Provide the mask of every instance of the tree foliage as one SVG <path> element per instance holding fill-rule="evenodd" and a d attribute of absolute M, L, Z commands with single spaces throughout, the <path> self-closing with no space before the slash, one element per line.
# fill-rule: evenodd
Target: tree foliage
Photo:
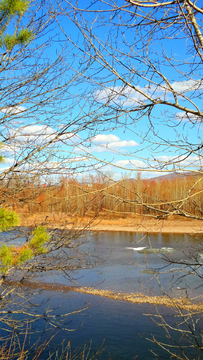
<path fill-rule="evenodd" d="M 12 19 L 14 18 L 16 21 L 18 23 L 28 9 L 29 5 L 29 1 L 14 0 L 16 1 L 10 0 L 6 0 L 1 2 L 0 7 L 0 23 L 1 27 L 0 34 L 0 46 L 5 48 L 5 49 L 10 51 L 17 45 L 26 45 L 31 41 L 33 34 L 28 28 L 23 28 L 18 31 L 18 33 L 14 27 L 13 35 L 6 33 Z"/>
<path fill-rule="evenodd" d="M 15 267 L 21 266 L 25 263 L 32 259 L 39 254 L 42 254 L 46 252 L 46 249 L 42 245 L 46 244 L 49 241 L 50 237 L 45 227 L 39 226 L 33 231 L 31 240 L 27 242 L 27 243 L 20 247 L 8 246 L 4 244 L 0 248 L 0 260 L 2 264 L 0 271 L 6 276 L 12 268 Z M 11 226 L 8 219 L 9 229 Z M 12 212 L 15 216 L 17 215 L 13 212 Z M 1 230 L 5 230 L 5 228 Z"/>
<path fill-rule="evenodd" d="M 19 224 L 19 217 L 14 211 L 10 211 L 4 208 L 1 208 L 0 211 L 0 230 L 2 231 L 6 231 L 10 229 Z"/>

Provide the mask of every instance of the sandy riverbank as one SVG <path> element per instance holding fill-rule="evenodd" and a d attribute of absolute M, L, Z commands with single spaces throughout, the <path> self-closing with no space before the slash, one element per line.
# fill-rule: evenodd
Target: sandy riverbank
<path fill-rule="evenodd" d="M 188 234 L 203 233 L 203 221 L 176 216 L 173 216 L 166 220 L 161 219 L 161 220 L 155 218 L 144 216 L 137 216 L 126 218 L 120 218 L 112 219 L 101 216 L 95 219 L 90 217 L 80 217 L 74 218 L 69 215 L 62 213 L 53 214 L 45 213 L 39 213 L 31 216 L 27 214 L 21 214 L 21 226 L 34 226 L 42 224 L 46 225 L 49 228 L 57 228 L 79 230 L 86 229 L 84 230 L 103 231 L 118 231 L 146 233 L 167 233 Z"/>

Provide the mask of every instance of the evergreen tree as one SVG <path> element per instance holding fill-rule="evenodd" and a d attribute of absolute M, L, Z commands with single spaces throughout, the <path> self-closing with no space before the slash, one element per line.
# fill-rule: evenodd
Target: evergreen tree
<path fill-rule="evenodd" d="M 25 0 L 2 0 L 0 4 L 0 46 L 10 51 L 17 45 L 26 45 L 31 39 L 33 35 L 32 31 L 30 31 L 28 27 L 18 29 L 18 24 L 24 15 L 27 10 L 28 10 L 29 2 Z M 11 23 L 13 19 L 16 24 L 12 34 L 7 33 L 9 26 L 11 29 Z"/>

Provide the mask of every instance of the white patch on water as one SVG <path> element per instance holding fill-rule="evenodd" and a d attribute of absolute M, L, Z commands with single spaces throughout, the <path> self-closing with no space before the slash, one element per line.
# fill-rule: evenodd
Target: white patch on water
<path fill-rule="evenodd" d="M 126 249 L 128 249 L 133 250 L 139 252 L 147 251 L 147 253 L 156 253 L 173 252 L 174 250 L 174 249 L 169 247 L 155 248 L 149 248 L 145 246 L 146 247 L 126 247 Z"/>
<path fill-rule="evenodd" d="M 141 251 L 147 248 L 148 247 L 135 247 L 137 248 L 131 247 L 126 247 L 126 249 L 130 249 L 136 251 Z"/>

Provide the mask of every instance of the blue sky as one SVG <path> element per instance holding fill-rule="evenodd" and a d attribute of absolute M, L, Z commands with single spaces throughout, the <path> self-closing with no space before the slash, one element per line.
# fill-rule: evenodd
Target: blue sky
<path fill-rule="evenodd" d="M 149 120 L 147 110 L 138 111 L 138 108 L 149 102 L 148 98 L 164 100 L 169 103 L 175 103 L 171 89 L 177 94 L 180 105 L 195 111 L 195 105 L 202 111 L 202 94 L 203 84 L 201 80 L 202 68 L 197 66 L 191 74 L 192 55 L 187 53 L 190 40 L 186 40 L 182 32 L 175 34 L 176 40 L 172 37 L 164 39 L 160 31 L 156 29 L 156 42 L 152 41 L 148 49 L 149 60 L 146 56 L 147 52 L 139 49 L 140 38 L 144 39 L 151 30 L 151 26 L 145 27 L 141 35 L 131 26 L 126 27 L 120 24 L 118 33 L 117 24 L 121 21 L 118 15 L 110 22 L 110 13 L 99 13 L 96 21 L 91 30 L 95 48 L 87 47 L 81 29 L 89 37 L 90 23 L 96 17 L 93 12 L 86 12 L 83 19 L 78 14 L 81 30 L 75 25 L 70 17 L 61 16 L 60 23 L 50 33 L 53 39 L 45 50 L 38 64 L 42 66 L 45 57 L 54 61 L 64 44 L 63 75 L 58 82 L 71 82 L 68 90 L 58 102 L 40 108 L 32 114 L 32 103 L 28 101 L 19 104 L 16 98 L 14 104 L 8 101 L 1 104 L 1 115 L 11 119 L 7 128 L 2 130 L 3 150 L 7 161 L 1 165 L 2 171 L 19 161 L 32 149 L 44 145 L 54 138 L 53 143 L 40 153 L 30 159 L 22 168 L 31 171 L 45 169 L 44 175 L 54 174 L 60 166 L 60 175 L 75 174 L 80 177 L 99 171 L 118 179 L 123 175 L 137 177 L 137 171 L 142 171 L 142 177 L 154 177 L 165 171 L 196 169 L 201 165 L 201 153 L 193 151 L 201 144 L 202 125 L 199 117 L 169 105 L 157 105 L 152 109 Z M 66 129 L 59 140 L 56 135 L 62 128 Z M 159 72 L 163 73 L 171 87 L 159 76 Z M 129 14 L 124 13 L 122 20 L 128 21 Z M 40 44 L 50 35 L 46 33 Z M 95 56 L 95 49 L 98 49 L 98 56 Z M 63 43 L 57 42 L 60 37 Z M 94 9 L 99 5 L 95 2 Z M 109 65 L 104 67 L 106 60 Z M 103 11 L 106 6 L 102 4 Z M 34 61 L 30 58 L 30 64 Z"/>

